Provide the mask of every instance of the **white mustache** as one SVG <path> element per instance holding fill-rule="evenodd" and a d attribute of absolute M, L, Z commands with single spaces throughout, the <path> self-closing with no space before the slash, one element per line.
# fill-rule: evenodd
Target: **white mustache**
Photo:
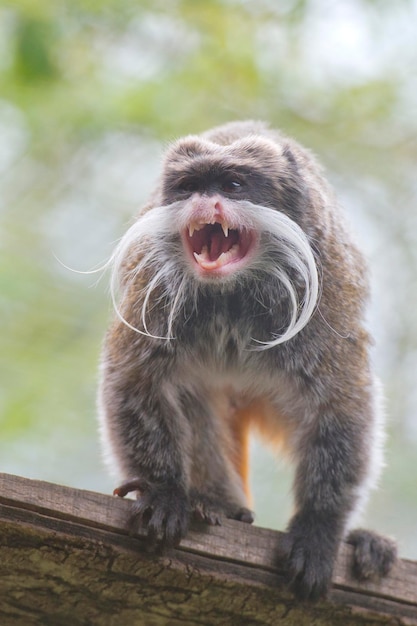
<path fill-rule="evenodd" d="M 186 260 L 180 235 L 183 229 L 187 228 L 185 202 L 176 202 L 169 205 L 152 208 L 142 214 L 123 236 L 106 265 L 111 268 L 110 291 L 115 311 L 120 320 L 135 332 L 159 340 L 175 340 L 172 332 L 174 323 L 180 312 L 185 298 L 192 298 L 195 306 L 201 283 L 191 270 Z M 261 350 L 268 349 L 288 341 L 307 325 L 318 303 L 320 284 L 316 261 L 307 236 L 297 223 L 277 210 L 254 204 L 248 201 L 236 201 L 235 205 L 239 211 L 240 227 L 256 230 L 259 234 L 265 234 L 266 245 L 257 251 L 245 268 L 226 278 L 219 278 L 213 286 L 205 285 L 205 289 L 217 289 L 237 282 L 241 276 L 256 275 L 261 271 L 278 279 L 287 292 L 291 303 L 290 322 L 283 333 L 273 335 L 269 341 L 262 341 L 252 338 L 255 345 L 252 349 Z M 128 292 L 137 282 L 138 298 L 142 300 L 141 315 L 142 330 L 131 324 L 123 315 Z M 166 336 L 158 336 L 148 331 L 147 318 L 151 319 L 152 310 L 162 299 L 168 302 Z M 297 277 L 297 285 L 303 285 L 303 298 L 299 300 L 296 287 L 285 268 L 292 268 Z M 283 267 L 276 264 L 277 251 L 285 262 Z M 150 279 L 142 287 L 140 277 L 142 273 Z M 157 303 L 152 303 L 151 296 L 158 289 Z"/>

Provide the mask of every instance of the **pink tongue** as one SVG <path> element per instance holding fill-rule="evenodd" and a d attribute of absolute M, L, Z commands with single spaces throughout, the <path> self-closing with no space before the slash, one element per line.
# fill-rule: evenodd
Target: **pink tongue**
<path fill-rule="evenodd" d="M 224 237 L 218 232 L 214 232 L 210 238 L 209 255 L 210 260 L 213 261 L 217 259 L 224 250 L 223 249 L 227 243 Z"/>
<path fill-rule="evenodd" d="M 238 235 L 237 231 L 229 231 L 229 235 L 226 239 L 222 231 L 215 231 L 211 233 L 209 249 L 209 257 L 211 261 L 215 261 L 223 253 L 229 251 L 234 244 L 238 242 Z"/>

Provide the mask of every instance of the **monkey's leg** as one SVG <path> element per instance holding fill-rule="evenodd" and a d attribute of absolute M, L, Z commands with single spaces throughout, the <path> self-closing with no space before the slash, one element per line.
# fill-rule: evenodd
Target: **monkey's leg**
<path fill-rule="evenodd" d="M 189 463 L 188 452 L 190 437 L 189 426 L 176 401 L 171 387 L 166 380 L 150 380 L 139 372 L 135 372 L 136 385 L 132 384 L 132 372 L 121 372 L 120 365 L 117 369 L 109 367 L 104 375 L 102 386 L 103 428 L 110 448 L 125 480 L 114 492 L 122 497 L 131 491 L 137 491 L 137 500 L 132 503 L 132 527 L 147 526 L 149 537 L 153 542 L 157 537 L 170 546 L 178 543 L 187 531 L 190 514 L 189 489 Z"/>
<path fill-rule="evenodd" d="M 212 525 L 221 523 L 222 516 L 250 523 L 255 519 L 249 508 L 245 480 L 240 471 L 246 454 L 247 437 L 237 435 L 236 429 L 231 427 L 231 412 L 228 403 L 215 398 L 213 392 L 200 390 L 200 393 L 196 392 L 191 396 L 184 395 L 183 400 L 184 411 L 193 425 L 193 463 L 191 471 L 191 484 L 190 499 L 195 519 Z"/>
<path fill-rule="evenodd" d="M 363 422 L 350 419 L 348 415 L 336 414 L 324 408 L 298 443 L 298 465 L 296 470 L 295 489 L 296 513 L 290 521 L 286 541 L 286 548 L 288 559 L 288 571 L 290 587 L 298 598 L 316 600 L 328 591 L 339 546 L 344 534 L 347 520 L 355 505 L 359 486 L 363 480 L 366 469 L 366 452 L 364 448 L 366 435 L 363 431 Z"/>

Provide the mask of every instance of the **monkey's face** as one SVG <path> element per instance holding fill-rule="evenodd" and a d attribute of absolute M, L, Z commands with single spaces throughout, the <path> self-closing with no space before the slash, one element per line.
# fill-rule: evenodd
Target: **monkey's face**
<path fill-rule="evenodd" d="M 200 280 L 224 279 L 243 269 L 256 260 L 259 250 L 261 234 L 257 223 L 243 206 L 241 201 L 248 201 L 256 205 L 274 208 L 293 218 L 300 213 L 301 193 L 294 181 L 295 170 L 294 161 L 288 158 L 288 154 L 282 154 L 272 142 L 259 137 L 237 141 L 231 145 L 222 146 L 200 138 L 191 137 L 179 141 L 171 149 L 166 157 L 162 185 L 162 204 L 183 203 L 176 217 L 177 222 L 181 227 L 181 238 L 185 255 L 191 268 Z"/>

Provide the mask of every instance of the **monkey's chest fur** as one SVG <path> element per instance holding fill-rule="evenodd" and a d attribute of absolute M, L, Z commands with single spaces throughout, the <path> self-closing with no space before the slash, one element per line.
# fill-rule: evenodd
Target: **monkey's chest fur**
<path fill-rule="evenodd" d="M 198 397 L 198 403 L 210 407 L 211 419 L 218 419 L 226 423 L 240 419 L 236 412 L 257 404 L 257 411 L 251 411 L 253 422 L 246 416 L 245 427 L 252 426 L 262 429 L 262 420 L 268 420 L 270 430 L 277 434 L 280 428 L 288 428 L 304 421 L 308 412 L 307 407 L 313 410 L 314 396 L 305 381 L 314 361 L 319 357 L 317 350 L 314 358 L 309 357 L 308 333 L 292 339 L 284 345 L 267 350 L 259 350 L 259 342 L 269 340 L 273 335 L 283 331 L 288 323 L 289 304 L 284 293 L 270 285 L 272 294 L 264 295 L 262 300 L 251 297 L 257 290 L 256 284 L 249 288 L 247 284 L 227 292 L 208 293 L 204 290 L 190 308 L 186 304 L 174 327 L 174 338 L 167 348 L 167 360 L 172 360 L 172 368 L 176 375 L 177 389 L 187 397 L 187 390 L 192 390 L 191 396 Z M 194 412 L 189 405 L 186 411 L 193 417 Z"/>
<path fill-rule="evenodd" d="M 196 357 L 211 361 L 215 367 L 239 367 L 249 360 L 249 357 L 257 352 L 262 343 L 283 332 L 288 325 L 290 306 L 287 297 L 281 286 L 263 276 L 258 283 L 264 283 L 261 290 L 256 280 L 246 281 L 231 288 L 222 290 L 205 287 L 192 299 L 185 298 L 182 309 L 178 315 L 173 329 L 178 351 L 185 350 L 192 352 Z M 272 351 L 273 360 L 279 359 L 279 351 Z"/>

